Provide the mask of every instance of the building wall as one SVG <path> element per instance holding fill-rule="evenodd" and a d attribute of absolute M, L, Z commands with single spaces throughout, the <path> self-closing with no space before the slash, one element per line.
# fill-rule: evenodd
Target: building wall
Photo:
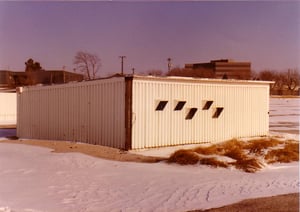
<path fill-rule="evenodd" d="M 238 62 L 231 60 L 226 59 L 223 59 L 219 60 L 213 60 L 208 63 L 185 64 L 185 68 L 190 69 L 202 71 L 209 70 L 213 71 L 215 75 L 214 77 L 217 78 L 223 78 L 225 74 L 229 79 L 250 79 L 251 77 L 251 63 L 249 62 Z"/>
<path fill-rule="evenodd" d="M 25 138 L 59 140 L 78 141 L 86 143 L 104 145 L 119 148 L 125 148 L 125 104 L 125 82 L 124 78 L 113 78 L 111 79 L 101 80 L 78 83 L 74 83 L 52 86 L 46 86 L 24 87 L 18 94 L 18 113 L 17 133 L 18 137 Z"/>
<path fill-rule="evenodd" d="M 216 76 L 216 78 L 221 78 L 226 74 L 229 79 L 250 79 L 251 71 L 251 64 L 247 62 L 214 62 L 214 69 Z"/>
<path fill-rule="evenodd" d="M 71 82 L 76 81 L 82 81 L 85 77 L 81 74 L 59 70 L 40 71 L 32 72 L 23 72 L 1 71 L 0 69 L 0 88 L 14 88 L 22 86 L 41 84 L 49 85 L 50 84 L 59 84 Z"/>
<path fill-rule="evenodd" d="M 17 136 L 23 138 L 78 141 L 86 143 L 103 145 L 117 148 L 136 149 L 208 142 L 218 142 L 233 138 L 267 135 L 269 128 L 269 83 L 260 81 L 245 81 L 209 79 L 141 77 L 136 76 L 132 77 L 121 77 L 77 83 L 49 86 L 23 87 L 18 94 L 17 125 Z M 179 102 L 186 102 L 181 109 L 173 110 Z M 214 117 L 218 108 L 223 110 L 218 117 Z M 193 117 L 188 117 L 193 110 L 197 110 Z M 206 108 L 208 101 L 212 101 L 212 106 Z M 165 107 L 160 103 L 166 103 Z"/>
<path fill-rule="evenodd" d="M 0 92 L 0 125 L 12 124 L 14 125 L 16 124 L 17 102 L 16 97 L 16 93 L 10 93 Z"/>
<path fill-rule="evenodd" d="M 0 70 L 0 88 L 3 87 L 7 87 L 10 85 L 8 84 L 9 78 L 9 73 L 11 72 L 7 71 Z"/>
<path fill-rule="evenodd" d="M 168 81 L 142 78 L 133 80 L 132 109 L 133 113 L 132 122 L 132 148 L 134 149 L 184 144 L 188 144 L 206 142 L 217 142 L 240 137 L 267 135 L 269 127 L 269 84 L 260 82 L 235 81 L 217 80 L 180 80 L 176 79 Z M 169 101 L 163 111 L 156 111 L 156 108 L 160 101 Z M 197 112 L 192 119 L 187 120 L 186 117 L 191 108 L 196 108 Z M 212 118 L 217 107 L 224 108 L 221 114 L 218 118 Z M 182 110 L 174 110 L 179 100 L 186 102 Z M 202 109 L 207 101 L 214 101 L 208 110 Z"/>

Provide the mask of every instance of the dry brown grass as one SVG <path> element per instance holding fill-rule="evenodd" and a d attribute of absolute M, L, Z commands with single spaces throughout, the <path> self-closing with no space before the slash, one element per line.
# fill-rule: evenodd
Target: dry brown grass
<path fill-rule="evenodd" d="M 220 161 L 213 157 L 209 157 L 211 158 L 201 158 L 200 160 L 200 164 L 205 165 L 211 166 L 214 167 L 220 167 L 227 168 L 229 166 L 228 163 L 221 161 Z"/>
<path fill-rule="evenodd" d="M 231 139 L 233 140 L 226 141 L 222 143 L 219 144 L 215 144 L 208 147 L 199 147 L 193 150 L 196 152 L 200 154 L 209 155 L 215 154 L 218 155 L 223 155 L 236 149 L 242 149 L 245 144 L 244 142 L 236 140 L 237 139 Z"/>
<path fill-rule="evenodd" d="M 292 151 L 299 154 L 299 143 L 294 142 L 292 143 L 288 143 L 286 144 L 284 149 L 286 149 L 288 151 Z"/>
<path fill-rule="evenodd" d="M 249 141 L 248 144 L 245 145 L 244 149 L 246 149 L 250 152 L 248 153 L 253 153 L 257 155 L 262 155 L 264 150 L 268 149 L 268 148 L 276 146 L 282 143 L 283 142 L 276 139 L 272 139 L 272 138 L 270 139 L 258 139 Z"/>
<path fill-rule="evenodd" d="M 245 159 L 238 160 L 234 163 L 233 164 L 236 168 L 242 170 L 246 172 L 253 173 L 257 171 L 263 167 L 262 163 L 257 159 L 255 158 L 243 158 Z"/>
<path fill-rule="evenodd" d="M 176 152 L 170 157 L 168 161 L 178 163 L 183 165 L 186 164 L 197 164 L 200 160 L 200 164 L 207 165 L 214 167 L 225 167 L 234 166 L 238 169 L 251 173 L 255 172 L 259 170 L 264 166 L 262 160 L 265 159 L 268 163 L 272 163 L 277 162 L 286 163 L 299 160 L 299 142 L 292 140 L 288 140 L 284 141 L 273 138 L 262 138 L 245 142 L 234 139 L 221 143 L 212 145 L 208 147 L 199 147 L 195 149 L 191 150 L 180 150 Z M 235 160 L 235 162 L 227 163 L 228 162 L 221 161 L 214 157 L 200 158 L 196 153 L 204 155 L 216 155 L 225 156 Z"/>
<path fill-rule="evenodd" d="M 216 145 L 212 145 L 208 147 L 199 147 L 193 150 L 196 152 L 200 154 L 207 155 L 217 154 L 223 151 L 224 150 L 220 147 Z"/>
<path fill-rule="evenodd" d="M 284 163 L 288 163 L 294 161 L 299 161 L 299 143 L 286 143 L 284 148 L 280 149 L 274 149 L 269 151 L 265 156 L 265 160 L 269 163 L 273 163 L 277 162 Z"/>
<path fill-rule="evenodd" d="M 245 155 L 243 152 L 243 149 L 241 149 L 237 147 L 232 147 L 231 149 L 227 149 L 225 153 L 223 155 L 231 158 L 237 160 L 242 160 L 247 157 Z"/>
<path fill-rule="evenodd" d="M 229 151 L 236 148 L 242 149 L 246 144 L 245 142 L 237 140 L 238 139 L 231 139 L 233 140 L 229 140 L 219 144 L 225 151 Z"/>
<path fill-rule="evenodd" d="M 169 163 L 177 163 L 181 165 L 192 165 L 198 163 L 200 158 L 199 157 L 196 153 L 191 150 L 178 150 L 171 155 L 168 160 Z"/>

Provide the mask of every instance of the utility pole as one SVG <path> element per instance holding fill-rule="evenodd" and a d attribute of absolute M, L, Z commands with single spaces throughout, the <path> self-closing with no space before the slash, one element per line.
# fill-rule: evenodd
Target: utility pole
<path fill-rule="evenodd" d="M 120 59 L 121 57 L 121 74 L 124 75 L 123 65 L 124 63 L 124 58 L 126 58 L 126 56 L 119 56 Z"/>
<path fill-rule="evenodd" d="M 132 73 L 134 76 L 135 72 L 135 68 L 132 68 Z"/>
<path fill-rule="evenodd" d="M 172 59 L 171 58 L 167 58 L 168 64 L 168 69 L 169 73 L 171 69 L 171 61 Z"/>

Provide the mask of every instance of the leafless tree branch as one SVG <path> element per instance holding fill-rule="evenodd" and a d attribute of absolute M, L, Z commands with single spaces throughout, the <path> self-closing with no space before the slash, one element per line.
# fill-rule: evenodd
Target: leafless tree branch
<path fill-rule="evenodd" d="M 76 70 L 77 70 L 83 73 L 88 80 L 95 79 L 100 69 L 101 65 L 101 60 L 96 54 L 92 54 L 87 52 L 81 51 L 80 51 L 76 53 L 73 63 L 76 65 Z"/>

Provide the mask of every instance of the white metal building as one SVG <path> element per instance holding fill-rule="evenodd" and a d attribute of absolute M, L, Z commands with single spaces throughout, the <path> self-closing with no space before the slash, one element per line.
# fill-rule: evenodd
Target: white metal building
<path fill-rule="evenodd" d="M 187 78 L 171 77 L 156 77 L 128 76 L 83 82 L 50 86 L 40 86 L 20 88 L 18 93 L 17 124 L 17 135 L 22 138 L 27 138 L 76 141 L 125 149 L 136 149 L 208 142 L 218 142 L 233 138 L 267 135 L 269 128 L 269 86 L 270 82 Z"/>
<path fill-rule="evenodd" d="M 17 109 L 16 111 L 17 105 L 17 100 L 16 93 L 10 92 L 0 92 L 0 125 L 16 125 L 16 119 Z"/>

